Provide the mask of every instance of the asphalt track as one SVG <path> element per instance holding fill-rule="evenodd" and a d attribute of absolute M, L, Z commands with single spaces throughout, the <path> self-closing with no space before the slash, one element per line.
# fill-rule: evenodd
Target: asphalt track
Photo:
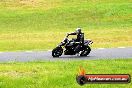
<path fill-rule="evenodd" d="M 122 47 L 118 48 L 106 48 L 92 49 L 91 53 L 86 57 L 80 57 L 76 55 L 72 56 L 68 55 L 69 56 L 65 55 L 60 56 L 62 57 L 57 58 L 53 58 L 51 55 L 51 51 L 33 51 L 17 52 L 0 52 L 0 62 L 11 62 L 18 61 L 22 62 L 29 61 L 44 60 L 52 60 L 61 59 L 65 60 L 74 59 L 80 59 L 84 60 L 88 59 L 86 60 L 97 59 L 111 59 L 120 58 L 124 59 L 128 58 L 132 58 L 132 47 L 126 47 L 128 48 Z"/>

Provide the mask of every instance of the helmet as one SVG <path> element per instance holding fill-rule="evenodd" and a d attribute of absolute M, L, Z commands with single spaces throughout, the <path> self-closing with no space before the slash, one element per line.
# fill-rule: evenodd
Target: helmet
<path fill-rule="evenodd" d="M 76 31 L 76 33 L 81 33 L 81 28 L 77 28 Z"/>

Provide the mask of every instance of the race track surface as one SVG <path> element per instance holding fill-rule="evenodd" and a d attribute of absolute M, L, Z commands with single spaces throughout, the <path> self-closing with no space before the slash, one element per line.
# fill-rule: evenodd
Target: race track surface
<path fill-rule="evenodd" d="M 126 58 L 132 58 L 132 47 L 122 48 L 123 47 L 119 48 L 104 48 L 96 49 L 92 49 L 91 53 L 86 57 L 80 57 L 76 55 L 72 56 L 68 55 L 69 56 L 65 55 L 60 56 L 62 57 L 57 58 L 53 58 L 51 55 L 51 51 L 33 51 L 17 52 L 0 52 L 0 62 L 20 61 L 24 62 L 27 61 L 46 60 L 52 60 L 61 59 L 65 60 L 69 59 L 67 60 L 72 59 L 80 59 L 84 60 L 88 59 L 86 60 L 95 59 L 108 59 L 121 58 L 125 59 Z"/>

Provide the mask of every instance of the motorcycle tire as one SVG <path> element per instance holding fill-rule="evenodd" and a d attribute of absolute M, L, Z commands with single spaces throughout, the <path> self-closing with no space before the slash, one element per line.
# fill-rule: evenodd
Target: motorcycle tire
<path fill-rule="evenodd" d="M 62 55 L 63 51 L 62 47 L 58 47 L 52 50 L 52 56 L 54 57 L 58 57 Z"/>
<path fill-rule="evenodd" d="M 83 51 L 81 52 L 80 56 L 86 56 L 90 53 L 91 49 L 89 46 L 85 46 Z"/>

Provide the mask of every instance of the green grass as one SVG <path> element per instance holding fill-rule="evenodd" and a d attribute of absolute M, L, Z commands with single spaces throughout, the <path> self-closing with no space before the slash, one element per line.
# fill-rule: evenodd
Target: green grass
<path fill-rule="evenodd" d="M 81 88 L 79 87 L 81 86 L 76 83 L 76 79 L 75 78 L 79 71 L 79 67 L 82 66 L 86 71 L 86 73 L 91 74 L 128 74 L 132 75 L 132 59 L 115 59 L 111 60 L 107 59 L 108 60 L 67 60 L 45 61 L 28 62 L 24 62 L 20 63 L 20 62 L 1 63 L 0 66 L 0 88 L 48 88 L 46 87 L 51 88 Z M 89 84 L 80 87 L 84 88 L 125 88 L 130 88 L 132 87 L 132 83 L 128 83 L 130 84 Z"/>
<path fill-rule="evenodd" d="M 54 48 L 63 38 L 65 36 L 66 32 L 71 32 L 75 30 L 75 28 L 79 26 L 83 28 L 83 30 L 85 33 L 85 37 L 88 38 L 92 39 L 94 41 L 93 48 L 101 47 L 105 47 L 107 48 L 111 47 L 124 46 L 132 46 L 132 35 L 131 37 L 132 29 L 132 5 L 131 0 L 89 0 L 91 1 L 83 0 L 30 0 L 3 0 L 1 1 L 0 2 L 0 51 L 4 51 L 25 50 L 45 50 Z"/>

